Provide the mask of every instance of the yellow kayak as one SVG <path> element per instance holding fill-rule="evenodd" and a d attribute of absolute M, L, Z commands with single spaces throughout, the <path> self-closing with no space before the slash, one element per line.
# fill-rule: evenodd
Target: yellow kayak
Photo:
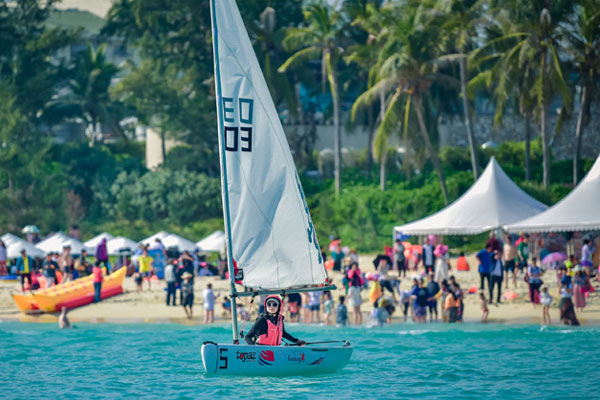
<path fill-rule="evenodd" d="M 38 290 L 30 294 L 13 294 L 13 298 L 17 306 L 22 312 L 29 313 L 36 310 L 44 312 L 54 312 L 59 311 L 63 307 L 70 309 L 82 306 L 93 302 L 94 298 L 93 275 L 53 286 L 50 288 Z M 123 292 L 122 285 L 126 272 L 126 268 L 120 268 L 120 269 L 105 277 L 102 284 L 101 295 L 101 299 L 108 298 Z"/>

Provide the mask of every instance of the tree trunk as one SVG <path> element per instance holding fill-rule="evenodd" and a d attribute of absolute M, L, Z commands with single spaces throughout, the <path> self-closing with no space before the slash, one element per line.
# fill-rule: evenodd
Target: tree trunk
<path fill-rule="evenodd" d="M 337 77 L 336 71 L 332 70 L 331 72 L 332 76 L 332 93 L 334 113 L 334 159 L 335 173 L 334 171 L 335 179 L 335 192 L 338 196 L 341 189 L 342 158 L 341 160 L 341 137 L 340 114 L 339 95 Z"/>
<path fill-rule="evenodd" d="M 163 161 L 162 164 L 164 167 L 166 164 L 166 144 L 165 133 L 163 129 L 162 128 L 160 133 L 161 141 L 161 152 Z"/>
<path fill-rule="evenodd" d="M 531 178 L 531 168 L 530 164 L 531 150 L 530 151 L 531 143 L 530 118 L 529 113 L 526 113 L 525 116 L 525 179 L 529 181 Z"/>
<path fill-rule="evenodd" d="M 415 96 L 415 108 L 417 115 L 418 122 L 420 129 L 422 135 L 427 149 L 429 153 L 439 178 L 443 196 L 445 204 L 448 205 L 448 195 L 446 183 L 444 175 L 439 158 L 432 145 L 425 123 L 422 112 L 422 106 L 420 97 Z"/>
<path fill-rule="evenodd" d="M 479 168 L 478 155 L 476 147 L 473 126 L 471 115 L 469 111 L 469 106 L 467 94 L 467 62 L 466 57 L 461 57 L 459 62 L 460 68 L 460 76 L 464 115 L 467 132 L 468 141 L 471 155 L 472 168 L 475 182 L 479 176 Z"/>
<path fill-rule="evenodd" d="M 548 188 L 550 183 L 550 153 L 548 133 L 547 120 L 547 104 L 543 103 L 541 111 L 540 113 L 541 125 L 542 149 L 543 153 L 543 184 L 544 188 Z"/>
<path fill-rule="evenodd" d="M 381 191 L 385 191 L 386 187 L 386 169 L 387 147 L 387 141 L 384 142 L 380 151 L 379 159 L 380 167 L 380 187 Z M 385 96 L 383 88 L 380 92 L 380 124 L 382 125 L 384 120 L 386 111 Z"/>
<path fill-rule="evenodd" d="M 580 161 L 581 155 L 581 150 L 583 131 L 585 112 L 587 105 L 587 87 L 583 86 L 582 90 L 581 99 L 580 111 L 578 117 L 576 129 L 575 151 L 573 161 L 573 183 L 575 187 L 579 182 Z"/>
<path fill-rule="evenodd" d="M 367 177 L 370 182 L 372 176 L 373 160 L 373 143 L 372 145 L 373 140 L 375 127 L 374 110 L 374 105 L 370 105 L 368 109 L 368 143 L 367 166 Z"/>

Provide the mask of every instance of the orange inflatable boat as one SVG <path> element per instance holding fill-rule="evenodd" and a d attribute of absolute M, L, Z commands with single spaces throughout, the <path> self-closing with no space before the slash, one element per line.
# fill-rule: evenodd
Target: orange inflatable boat
<path fill-rule="evenodd" d="M 30 294 L 13 294 L 13 298 L 18 308 L 25 313 L 30 313 L 38 310 L 42 312 L 55 312 L 60 311 L 63 306 L 70 309 L 82 306 L 93 302 L 94 296 L 93 277 L 91 275 L 86 277 L 53 286 L 50 288 L 38 290 Z M 101 299 L 107 298 L 123 293 L 122 283 L 126 274 L 126 268 L 120 268 L 120 269 L 105 277 L 102 284 Z"/>

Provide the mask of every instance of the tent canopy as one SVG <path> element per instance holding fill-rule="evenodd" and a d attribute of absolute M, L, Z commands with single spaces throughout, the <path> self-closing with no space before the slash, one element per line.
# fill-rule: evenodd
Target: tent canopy
<path fill-rule="evenodd" d="M 100 234 L 85 242 L 84 243 L 85 246 L 90 249 L 95 249 L 100 242 L 105 238 L 107 242 L 115 238 L 110 233 L 104 232 Z"/>
<path fill-rule="evenodd" d="M 79 255 L 83 249 L 87 250 L 89 253 L 93 250 L 85 247 L 83 243 L 78 240 L 72 238 L 62 232 L 58 232 L 40 242 L 36 244 L 36 247 L 46 253 L 53 251 L 56 252 L 61 252 L 64 246 L 70 246 L 71 250 L 71 254 L 75 255 Z"/>
<path fill-rule="evenodd" d="M 170 233 L 164 231 L 160 231 L 146 238 L 139 242 L 139 244 L 146 246 L 151 246 L 155 245 L 155 241 L 157 238 L 161 240 L 168 236 L 169 234 Z"/>
<path fill-rule="evenodd" d="M 395 233 L 415 235 L 434 234 L 476 234 L 495 229 L 518 221 L 546 210 L 547 206 L 528 195 L 511 180 L 502 169 L 493 156 L 479 179 L 458 199 L 448 206 L 434 214 L 419 220 L 394 228 Z"/>
<path fill-rule="evenodd" d="M 23 242 L 25 242 L 25 240 L 15 235 L 10 233 L 3 234 L 0 238 L 4 243 L 7 247 L 14 243 Z"/>
<path fill-rule="evenodd" d="M 187 239 L 175 234 L 171 234 L 161 239 L 163 244 L 166 248 L 177 247 L 180 252 L 188 250 L 191 254 L 197 247 L 195 243 Z"/>
<path fill-rule="evenodd" d="M 17 258 L 21 256 L 21 252 L 24 248 L 27 255 L 34 258 L 39 257 L 44 257 L 45 253 L 34 245 L 33 244 L 23 240 L 18 240 L 20 241 L 15 241 L 8 245 L 7 250 L 7 258 L 12 259 Z"/>
<path fill-rule="evenodd" d="M 196 245 L 201 251 L 206 252 L 223 252 L 226 246 L 225 241 L 225 233 L 220 230 L 214 232 L 208 236 L 197 242 Z"/>
<path fill-rule="evenodd" d="M 119 236 L 108 241 L 106 245 L 107 247 L 107 251 L 109 255 L 120 255 L 119 251 L 123 249 L 129 249 L 129 251 L 133 253 L 138 247 L 138 243 L 130 239 L 125 237 Z"/>
<path fill-rule="evenodd" d="M 580 184 L 565 197 L 548 210 L 544 212 L 516 223 L 511 224 L 507 224 L 506 229 L 512 232 L 522 231 L 527 232 L 583 231 L 600 229 L 600 157 L 599 155 L 594 164 Z"/>

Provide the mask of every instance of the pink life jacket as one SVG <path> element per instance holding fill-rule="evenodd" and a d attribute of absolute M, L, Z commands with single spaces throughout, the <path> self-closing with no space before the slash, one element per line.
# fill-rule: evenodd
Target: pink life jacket
<path fill-rule="evenodd" d="M 267 333 L 260 336 L 258 342 L 261 345 L 265 345 L 278 346 L 281 344 L 283 331 L 283 324 L 281 318 L 278 318 L 278 324 L 273 324 L 267 317 L 266 319 L 268 327 Z"/>

